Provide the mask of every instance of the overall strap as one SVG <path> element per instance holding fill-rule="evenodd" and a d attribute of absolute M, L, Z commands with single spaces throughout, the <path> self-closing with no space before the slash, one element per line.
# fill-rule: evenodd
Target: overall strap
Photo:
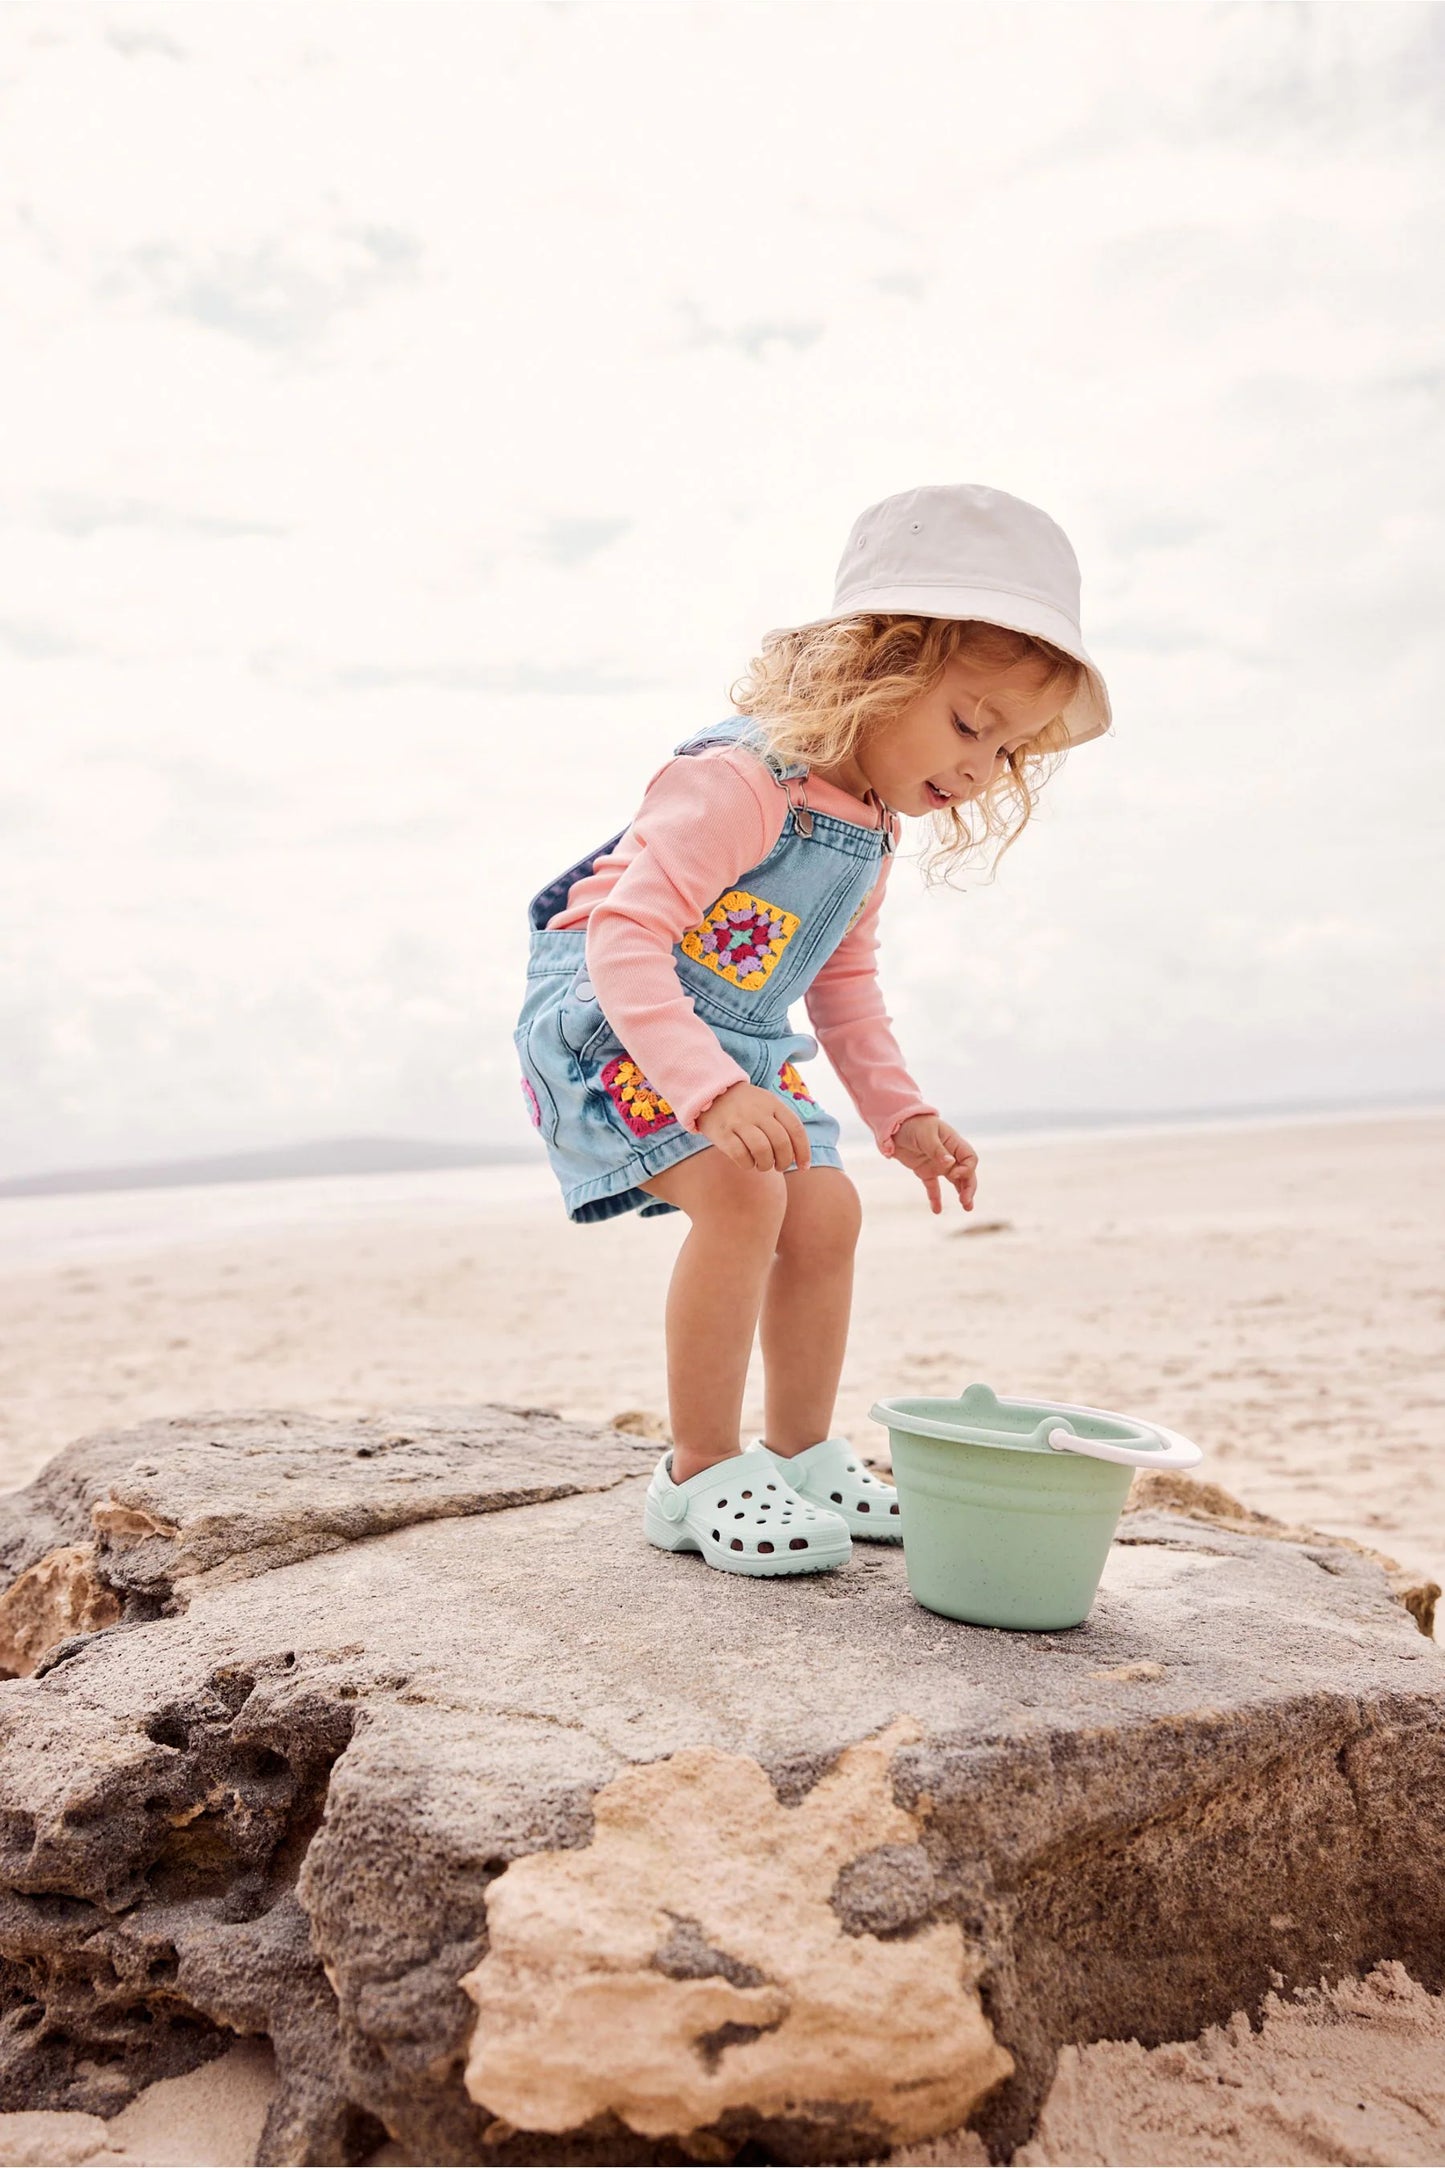
<path fill-rule="evenodd" d="M 674 748 L 675 755 L 693 754 L 716 744 L 740 744 L 760 759 L 786 794 L 794 815 L 795 826 L 804 837 L 812 835 L 813 816 L 806 803 L 806 779 L 810 771 L 806 762 L 784 762 L 768 744 L 765 734 L 751 717 L 735 714 L 717 724 L 705 727 Z"/>
<path fill-rule="evenodd" d="M 741 744 L 762 761 L 781 785 L 791 778 L 805 778 L 809 771 L 806 762 L 785 763 L 771 749 L 763 732 L 753 718 L 736 714 L 696 732 L 674 748 L 674 755 L 691 754 L 717 744 Z"/>
<path fill-rule="evenodd" d="M 753 717 L 734 715 L 716 724 L 704 727 L 674 748 L 674 755 L 689 755 L 719 744 L 741 744 L 763 761 L 788 798 L 798 832 L 807 837 L 812 836 L 814 815 L 807 803 L 806 783 L 810 770 L 807 762 L 785 762 L 774 752 Z M 883 853 L 892 853 L 897 847 L 897 816 L 870 790 L 869 799 L 875 806 Z"/>

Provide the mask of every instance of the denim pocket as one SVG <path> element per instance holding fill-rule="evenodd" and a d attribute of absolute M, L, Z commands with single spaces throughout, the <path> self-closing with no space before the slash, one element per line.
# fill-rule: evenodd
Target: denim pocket
<path fill-rule="evenodd" d="M 536 1025 L 529 1023 L 517 1028 L 513 1034 L 514 1047 L 521 1073 L 523 1096 L 533 1123 L 547 1144 L 555 1142 L 559 1120 L 559 1111 L 554 1094 L 542 1068 L 532 1053 L 531 1040 Z"/>
<path fill-rule="evenodd" d="M 566 1047 L 584 1068 L 596 1060 L 599 1049 L 608 1044 L 612 1051 L 620 1051 L 620 1046 L 584 969 L 579 971 L 563 995 L 557 1010 L 559 1033 Z"/>

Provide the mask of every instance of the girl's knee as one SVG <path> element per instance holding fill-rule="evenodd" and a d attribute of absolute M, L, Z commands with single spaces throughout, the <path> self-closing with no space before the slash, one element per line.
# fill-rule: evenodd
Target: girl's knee
<path fill-rule="evenodd" d="M 689 1157 L 656 1180 L 644 1184 L 680 1207 L 693 1221 L 710 1227 L 720 1225 L 735 1233 L 753 1232 L 772 1240 L 783 1223 L 788 1201 L 785 1176 L 781 1172 L 741 1168 L 716 1148 Z"/>
<path fill-rule="evenodd" d="M 861 1198 L 850 1178 L 840 1169 L 820 1168 L 798 1171 L 780 1178 L 788 1185 L 788 1207 L 778 1240 L 779 1254 L 836 1256 L 855 1249 L 862 1227 Z"/>
<path fill-rule="evenodd" d="M 784 1223 L 787 1206 L 786 1178 L 780 1171 L 744 1170 L 718 1153 L 710 1155 L 719 1169 L 727 1169 L 716 1180 L 708 1201 L 712 1216 L 730 1226 L 755 1231 L 770 1241 L 775 1240 Z"/>

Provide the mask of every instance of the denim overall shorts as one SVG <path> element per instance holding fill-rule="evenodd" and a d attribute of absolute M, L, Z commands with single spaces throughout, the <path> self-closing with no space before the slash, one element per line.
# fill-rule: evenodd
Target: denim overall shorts
<path fill-rule="evenodd" d="M 897 847 L 897 815 L 872 828 L 806 806 L 806 764 L 784 764 L 768 748 L 749 717 L 735 715 L 696 733 L 673 750 L 687 756 L 719 743 L 743 743 L 762 760 L 789 801 L 779 838 L 763 859 L 743 872 L 673 947 L 673 964 L 695 1010 L 753 1082 L 790 1103 L 806 1126 L 814 1166 L 841 1167 L 838 1122 L 816 1101 L 796 1066 L 818 1054 L 817 1038 L 791 1028 L 789 1012 L 863 911 L 885 855 Z M 595 995 L 586 971 L 586 925 L 549 931 L 546 921 L 563 908 L 571 887 L 622 839 L 625 828 L 547 884 L 529 903 L 529 948 L 524 999 L 513 1036 L 528 1110 L 548 1153 L 569 1219 L 584 1224 L 635 1209 L 646 1218 L 679 1208 L 638 1185 L 692 1154 L 712 1147 L 706 1137 L 685 1129 L 619 1040 Z"/>

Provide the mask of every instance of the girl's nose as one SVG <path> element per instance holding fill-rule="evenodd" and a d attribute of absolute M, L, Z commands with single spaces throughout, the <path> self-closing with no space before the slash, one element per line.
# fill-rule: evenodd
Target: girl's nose
<path fill-rule="evenodd" d="M 969 746 L 967 760 L 961 762 L 957 772 L 960 778 L 960 790 L 971 796 L 976 795 L 983 788 L 988 775 L 999 766 L 999 749 L 986 740 L 983 744 Z"/>

